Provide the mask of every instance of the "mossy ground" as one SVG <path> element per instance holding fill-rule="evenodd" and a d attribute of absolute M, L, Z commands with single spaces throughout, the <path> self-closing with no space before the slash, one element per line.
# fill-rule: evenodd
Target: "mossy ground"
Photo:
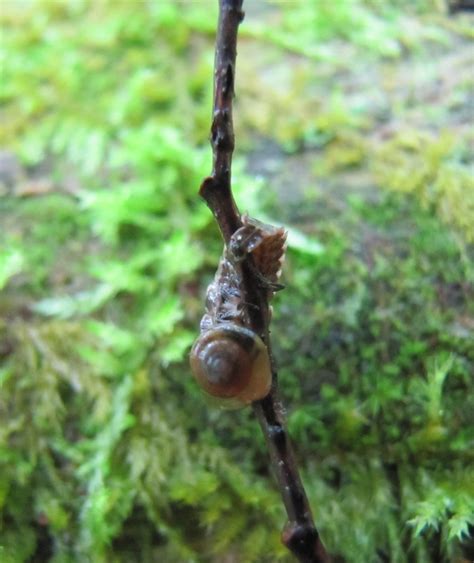
<path fill-rule="evenodd" d="M 250 410 L 222 412 L 208 406 L 190 376 L 186 356 L 197 329 L 205 288 L 215 269 L 221 246 L 211 215 L 196 195 L 200 181 L 210 171 L 209 125 L 216 4 L 203 2 L 100 3 L 39 1 L 24 9 L 10 2 L 2 15 L 4 150 L 1 157 L 0 367 L 0 559 L 9 563 L 28 561 L 81 562 L 290 561 L 278 538 L 285 516 L 269 467 L 265 445 Z M 289 226 L 290 244 L 283 277 L 287 288 L 275 297 L 273 338 L 290 428 L 317 522 L 327 547 L 343 561 L 358 563 L 466 561 L 472 559 L 474 387 L 474 238 L 472 17 L 447 18 L 439 2 L 298 2 L 250 2 L 240 31 L 235 108 L 237 155 L 234 176 L 238 205 L 252 215 Z"/>

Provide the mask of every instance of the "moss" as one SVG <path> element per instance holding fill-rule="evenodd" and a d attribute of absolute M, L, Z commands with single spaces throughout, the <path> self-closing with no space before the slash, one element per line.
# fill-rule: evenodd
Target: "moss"
<path fill-rule="evenodd" d="M 202 298 L 222 248 L 208 210 L 195 198 L 198 185 L 209 169 L 208 131 L 215 3 L 152 2 L 143 6 L 105 1 L 98 4 L 40 1 L 21 11 L 11 2 L 2 13 L 5 80 L 1 103 L 6 116 L 5 143 L 20 157 L 18 180 L 2 185 L 0 276 L 0 388 L 0 559 L 14 563 L 31 560 L 72 561 L 218 561 L 226 557 L 247 562 L 290 561 L 278 538 L 286 515 L 268 468 L 267 451 L 250 409 L 224 413 L 208 407 L 190 378 L 186 356 L 203 309 Z M 431 4 L 418 2 L 409 27 L 403 25 L 406 2 L 387 7 L 372 1 L 319 10 L 320 2 L 277 3 L 262 14 L 278 24 L 278 31 L 254 27 L 249 12 L 239 49 L 236 115 L 239 147 L 260 141 L 250 175 L 241 159 L 234 168 L 235 195 L 245 211 L 289 219 L 292 235 L 285 270 L 287 289 L 276 297 L 273 335 L 290 427 L 321 534 L 332 551 L 348 561 L 438 561 L 459 559 L 473 523 L 472 458 L 474 288 L 472 275 L 471 184 L 466 133 L 437 135 L 442 119 L 457 119 L 464 109 L 465 78 L 453 114 L 444 110 L 428 134 L 417 125 L 425 102 L 397 83 L 386 89 L 378 77 L 400 65 L 400 77 L 410 75 L 410 59 L 400 58 L 408 48 L 415 63 L 424 64 L 435 48 L 442 57 L 464 46 L 456 36 L 449 46 L 433 36 Z M 48 190 L 25 190 L 17 183 L 48 179 Z M 314 48 L 316 35 L 328 43 Z M 281 143 L 265 144 L 269 135 Z"/>
<path fill-rule="evenodd" d="M 395 191 L 414 195 L 422 206 L 433 209 L 441 219 L 456 229 L 470 242 L 474 242 L 474 230 L 472 220 L 474 216 L 474 178 L 471 173 L 471 165 L 462 162 L 463 148 L 450 133 L 444 132 L 437 138 L 425 132 L 408 130 L 398 133 L 394 138 L 380 145 L 374 153 L 372 164 L 375 180 L 384 188 Z"/>

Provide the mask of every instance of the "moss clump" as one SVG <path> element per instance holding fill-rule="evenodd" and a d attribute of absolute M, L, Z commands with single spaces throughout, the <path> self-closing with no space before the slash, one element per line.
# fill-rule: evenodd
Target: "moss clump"
<path fill-rule="evenodd" d="M 17 171 L 2 182 L 0 250 L 0 559 L 4 562 L 216 562 L 226 558 L 245 563 L 291 560 L 278 540 L 285 513 L 268 468 L 267 452 L 250 409 L 223 413 L 208 407 L 191 378 L 186 357 L 202 313 L 202 297 L 222 250 L 209 212 L 196 198 L 197 188 L 209 169 L 208 131 L 211 89 L 215 3 L 146 2 L 63 2 L 39 0 L 28 4 L 10 3 L 2 10 L 4 75 L 1 103 L 5 116 L 4 142 L 17 156 Z M 266 14 L 280 23 L 283 36 L 252 27 L 250 13 L 239 51 L 239 139 L 253 140 L 253 132 L 279 139 L 256 163 L 271 176 L 277 163 L 289 175 L 275 174 L 291 204 L 264 204 L 263 182 L 245 173 L 241 160 L 234 169 L 235 190 L 241 207 L 260 218 L 262 211 L 300 224 L 292 230 L 285 272 L 287 289 L 275 298 L 274 342 L 291 430 L 318 524 L 329 550 L 347 561 L 437 562 L 470 557 L 468 537 L 473 524 L 472 453 L 474 297 L 467 151 L 447 136 L 403 132 L 373 148 L 381 120 L 391 118 L 384 105 L 372 112 L 372 91 L 347 70 L 354 60 L 366 60 L 360 76 L 372 65 L 398 64 L 404 48 L 415 57 L 429 47 L 416 42 L 434 29 L 410 13 L 412 28 L 401 26 L 405 12 L 368 1 L 320 9 L 321 2 L 276 3 Z M 315 34 L 357 56 L 344 59 L 313 49 Z M 277 88 L 271 72 L 259 74 L 254 66 L 272 59 L 285 84 Z M 368 163 L 378 187 L 367 185 Z M 363 103 L 352 97 L 364 88 Z M 327 95 L 337 82 L 340 93 Z"/>

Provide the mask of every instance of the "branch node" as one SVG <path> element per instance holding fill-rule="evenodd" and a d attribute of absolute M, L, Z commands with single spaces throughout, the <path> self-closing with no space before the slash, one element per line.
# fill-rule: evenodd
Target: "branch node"
<path fill-rule="evenodd" d="M 313 527 L 309 525 L 290 522 L 286 524 L 282 534 L 282 541 L 287 548 L 297 556 L 300 561 L 307 563 L 330 563 L 330 559 L 323 548 L 317 530 Z"/>

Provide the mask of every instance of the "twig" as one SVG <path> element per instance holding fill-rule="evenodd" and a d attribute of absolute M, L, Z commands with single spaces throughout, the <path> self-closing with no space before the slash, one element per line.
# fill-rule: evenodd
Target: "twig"
<path fill-rule="evenodd" d="M 253 404 L 255 412 L 265 436 L 270 453 L 271 462 L 276 476 L 288 517 L 288 521 L 282 533 L 282 542 L 303 563 L 326 563 L 330 561 L 314 523 L 307 497 L 300 478 L 296 462 L 285 425 L 282 405 L 277 392 L 277 374 L 271 351 L 269 332 L 270 317 L 266 291 L 262 290 L 251 264 L 243 262 L 243 283 L 246 302 L 252 305 L 249 309 L 252 329 L 261 336 L 268 349 L 272 365 L 272 389 L 264 399 Z M 232 108 L 234 89 L 237 31 L 244 16 L 242 9 L 243 0 L 219 0 L 219 19 L 216 46 L 214 81 L 214 102 L 211 132 L 211 143 L 213 151 L 213 170 L 211 176 L 205 179 L 200 189 L 200 194 L 205 200 L 215 217 L 227 245 L 232 234 L 243 224 L 232 194 L 231 185 L 231 166 L 234 143 Z"/>

